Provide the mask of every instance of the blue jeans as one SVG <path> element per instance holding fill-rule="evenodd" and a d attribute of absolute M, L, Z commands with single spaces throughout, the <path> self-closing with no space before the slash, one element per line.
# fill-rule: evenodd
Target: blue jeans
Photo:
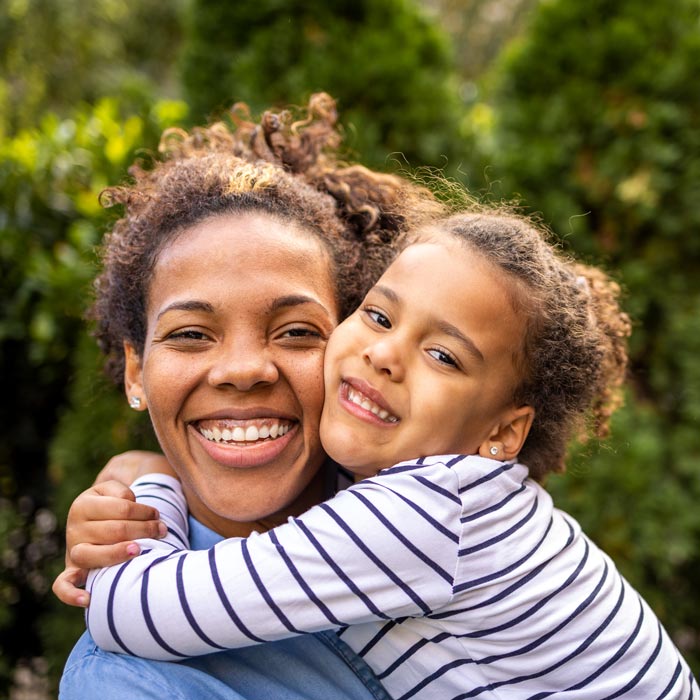
<path fill-rule="evenodd" d="M 322 632 L 188 659 L 182 662 L 155 661 L 101 651 L 86 632 L 78 641 L 66 663 L 59 691 L 59 700 L 83 700 L 88 697 L 97 700 L 191 700 L 201 698 L 211 700 L 391 700 L 368 666 L 332 632 Z"/>

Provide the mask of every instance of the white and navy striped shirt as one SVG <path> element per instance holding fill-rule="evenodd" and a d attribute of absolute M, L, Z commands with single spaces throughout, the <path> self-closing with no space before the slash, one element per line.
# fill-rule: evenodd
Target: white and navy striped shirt
<path fill-rule="evenodd" d="M 554 508 L 550 496 L 528 476 L 526 466 L 470 456 L 440 456 L 397 465 L 363 481 L 269 532 L 224 541 L 208 550 L 188 553 L 186 505 L 177 481 L 163 476 L 147 477 L 136 489 L 139 499 L 157 506 L 172 531 L 166 540 L 142 542 L 151 550 L 124 564 L 91 573 L 88 627 L 97 644 L 108 650 L 159 659 L 175 659 L 331 628 L 368 662 L 394 699 L 443 700 L 462 698 L 569 698 L 599 700 L 606 698 L 699 698 L 700 692 L 690 670 L 652 611 L 570 516 Z"/>

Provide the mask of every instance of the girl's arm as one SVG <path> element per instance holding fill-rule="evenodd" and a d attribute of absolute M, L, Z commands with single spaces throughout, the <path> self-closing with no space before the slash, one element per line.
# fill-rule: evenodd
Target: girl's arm
<path fill-rule="evenodd" d="M 113 457 L 99 473 L 94 485 L 79 495 L 71 505 L 66 524 L 66 567 L 54 581 L 53 592 L 65 605 L 86 606 L 89 600 L 89 594 L 82 589 L 89 569 L 121 563 L 138 554 L 140 550 L 134 539 L 161 536 L 165 531 L 165 526 L 160 520 L 157 508 L 135 502 L 134 495 L 128 486 L 140 474 L 153 472 L 174 473 L 165 459 L 161 454 L 141 451 L 130 451 Z"/>
<path fill-rule="evenodd" d="M 426 468 L 416 465 L 361 482 L 295 519 L 264 534 L 225 541 L 208 550 L 195 552 L 177 551 L 180 529 L 186 522 L 183 499 L 176 481 L 156 493 L 154 484 L 144 487 L 160 499 L 159 509 L 171 532 L 165 541 L 141 542 L 145 553 L 124 564 L 90 573 L 91 603 L 87 618 L 89 630 L 97 643 L 105 649 L 159 659 L 173 659 L 258 643 L 304 633 L 370 621 L 423 615 L 445 604 L 452 596 L 453 573 L 457 559 L 460 505 L 451 482 L 440 489 L 429 490 L 414 477 Z M 455 476 L 444 466 L 440 476 L 449 481 Z M 454 523 L 457 533 L 450 531 L 443 523 Z"/>

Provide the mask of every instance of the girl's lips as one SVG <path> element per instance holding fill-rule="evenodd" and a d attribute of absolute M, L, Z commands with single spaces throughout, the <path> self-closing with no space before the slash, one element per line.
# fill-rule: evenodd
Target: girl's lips
<path fill-rule="evenodd" d="M 299 423 L 287 420 L 273 419 L 246 421 L 248 425 L 244 428 L 240 421 L 235 421 L 234 429 L 218 427 L 230 422 L 225 420 L 214 421 L 210 419 L 189 424 L 188 429 L 204 451 L 212 460 L 225 467 L 246 468 L 262 466 L 276 460 L 300 432 Z M 257 431 L 257 438 L 253 440 L 233 440 L 241 437 L 241 431 L 244 438 L 254 438 Z M 266 425 L 268 428 L 268 436 L 264 437 Z M 278 433 L 276 437 L 271 437 L 274 432 Z M 259 435 L 262 429 L 263 436 Z"/>
<path fill-rule="evenodd" d="M 386 427 L 396 425 L 400 420 L 393 412 L 380 393 L 364 381 L 353 378 L 354 379 L 343 379 L 340 386 L 339 395 L 341 405 L 350 413 L 366 421 Z"/>

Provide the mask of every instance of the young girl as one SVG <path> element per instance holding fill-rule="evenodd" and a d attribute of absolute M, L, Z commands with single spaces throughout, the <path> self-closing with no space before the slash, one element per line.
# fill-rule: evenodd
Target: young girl
<path fill-rule="evenodd" d="M 187 552 L 187 510 L 177 480 L 161 475 L 145 477 L 134 488 L 139 499 L 157 505 L 171 532 L 163 541 L 143 541 L 144 553 L 128 563 L 91 573 L 88 628 L 99 645 L 109 650 L 162 659 L 175 659 L 329 628 L 368 662 L 394 699 L 511 698 L 687 698 L 700 694 L 691 672 L 651 610 L 570 516 L 556 509 L 540 483 L 549 472 L 562 471 L 567 444 L 589 424 L 596 435 L 604 435 L 624 377 L 629 322 L 616 303 L 617 287 L 599 271 L 567 261 L 523 218 L 493 213 L 456 215 L 418 233 L 398 256 L 360 306 L 331 336 L 325 358 L 326 397 L 321 422 L 321 441 L 330 456 L 362 479 L 336 497 L 263 534 L 226 540 L 206 551 Z M 250 426 L 215 418 L 191 425 L 211 451 L 234 450 Z M 138 397 L 143 387 L 127 379 L 127 391 Z"/>

